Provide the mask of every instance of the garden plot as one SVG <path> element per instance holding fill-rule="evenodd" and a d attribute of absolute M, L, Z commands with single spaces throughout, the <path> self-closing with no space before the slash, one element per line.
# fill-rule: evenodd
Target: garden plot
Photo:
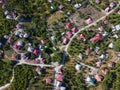
<path fill-rule="evenodd" d="M 85 22 L 86 19 L 91 18 L 92 19 L 92 23 L 93 22 L 104 15 L 105 14 L 97 10 L 93 7 L 91 5 L 87 5 L 87 7 L 83 8 L 82 8 L 77 11 L 72 15 L 71 15 L 69 19 L 72 21 L 74 22 L 72 23 L 75 23 L 78 27 L 82 27 L 87 25 Z"/>

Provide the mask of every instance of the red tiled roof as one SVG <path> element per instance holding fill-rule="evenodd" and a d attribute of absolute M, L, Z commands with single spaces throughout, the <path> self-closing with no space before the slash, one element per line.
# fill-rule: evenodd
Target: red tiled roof
<path fill-rule="evenodd" d="M 109 70 L 106 68 L 105 67 L 102 71 L 102 73 L 106 75 L 107 74 Z"/>
<path fill-rule="evenodd" d="M 67 32 L 66 33 L 66 34 L 68 38 L 72 37 L 72 33 L 69 31 Z"/>
<path fill-rule="evenodd" d="M 39 54 L 39 50 L 35 49 L 33 52 L 34 55 L 38 55 Z"/>
<path fill-rule="evenodd" d="M 95 75 L 95 80 L 96 78 L 97 82 L 101 82 L 103 80 L 103 76 L 101 75 Z"/>
<path fill-rule="evenodd" d="M 97 35 L 89 40 L 93 42 L 94 42 L 98 40 L 101 40 L 102 39 L 102 35 L 100 34 L 95 34 Z"/>
<path fill-rule="evenodd" d="M 85 24 L 91 24 L 93 22 L 92 18 L 88 18 L 85 22 L 87 23 Z"/>
<path fill-rule="evenodd" d="M 56 80 L 59 81 L 63 81 L 63 75 L 60 74 L 56 76 Z"/>
<path fill-rule="evenodd" d="M 68 22 L 67 24 L 66 22 L 66 27 L 69 28 L 72 26 L 70 22 Z"/>
<path fill-rule="evenodd" d="M 64 37 L 63 44 L 67 44 L 69 41 L 69 39 L 65 38 Z"/>
<path fill-rule="evenodd" d="M 80 39 L 85 39 L 85 35 L 81 34 L 80 37 Z"/>
<path fill-rule="evenodd" d="M 76 33 L 78 30 L 75 26 L 73 29 L 72 27 L 72 32 Z"/>

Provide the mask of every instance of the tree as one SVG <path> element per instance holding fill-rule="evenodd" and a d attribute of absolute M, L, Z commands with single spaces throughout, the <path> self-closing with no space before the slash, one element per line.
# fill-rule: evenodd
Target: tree
<path fill-rule="evenodd" d="M 120 51 L 120 39 L 118 39 L 118 40 L 113 43 L 115 43 L 114 46 L 114 50 L 118 52 Z"/>
<path fill-rule="evenodd" d="M 61 57 L 60 53 L 54 53 L 54 56 L 50 59 L 54 62 L 59 62 L 59 64 L 62 60 L 62 55 Z"/>

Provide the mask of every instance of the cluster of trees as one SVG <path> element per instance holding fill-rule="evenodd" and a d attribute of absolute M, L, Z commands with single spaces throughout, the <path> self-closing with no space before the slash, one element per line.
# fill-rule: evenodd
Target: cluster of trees
<path fill-rule="evenodd" d="M 119 8 L 115 10 L 117 11 L 107 17 L 110 23 L 114 25 L 120 24 L 120 15 L 117 13 L 120 8 Z"/>
<path fill-rule="evenodd" d="M 26 90 L 26 89 L 29 85 L 30 80 L 35 78 L 36 74 L 37 75 L 33 67 L 31 66 L 21 65 L 16 67 L 15 66 L 14 73 L 15 71 L 14 77 L 15 77 L 9 89 L 7 90 Z"/>
<path fill-rule="evenodd" d="M 115 68 L 113 69 L 115 70 L 111 70 L 105 77 L 104 80 L 101 84 L 102 86 L 102 90 L 119 90 L 120 86 L 120 64 L 117 64 Z"/>
<path fill-rule="evenodd" d="M 63 85 L 65 85 L 67 89 L 68 90 L 88 90 L 85 84 L 85 82 L 83 78 L 83 75 L 81 73 L 75 74 L 76 71 L 75 70 L 73 66 L 69 65 L 66 69 L 66 71 L 64 73 L 65 78 L 64 79 Z"/>
<path fill-rule="evenodd" d="M 114 46 L 114 50 L 118 52 L 120 51 L 120 39 L 117 40 L 113 43 L 115 43 Z"/>
<path fill-rule="evenodd" d="M 0 86 L 2 86 L 6 84 L 7 83 L 9 83 L 12 75 L 12 63 L 10 62 L 5 62 L 1 60 L 0 61 Z"/>

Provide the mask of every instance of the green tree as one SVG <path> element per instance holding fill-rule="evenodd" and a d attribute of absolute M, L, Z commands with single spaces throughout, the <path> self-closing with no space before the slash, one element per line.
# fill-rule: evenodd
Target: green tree
<path fill-rule="evenodd" d="M 118 52 L 120 51 L 120 39 L 118 39 L 118 40 L 113 43 L 115 43 L 114 46 L 114 50 Z"/>

